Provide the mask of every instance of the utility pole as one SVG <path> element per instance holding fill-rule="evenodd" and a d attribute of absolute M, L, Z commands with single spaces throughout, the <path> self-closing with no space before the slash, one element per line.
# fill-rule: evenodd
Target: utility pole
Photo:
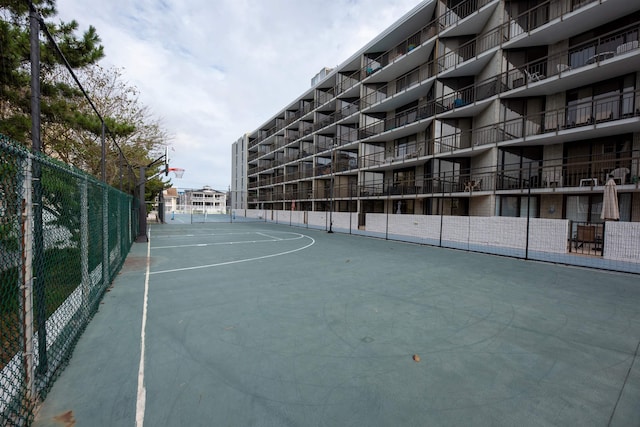
<path fill-rule="evenodd" d="M 35 320 L 38 330 L 38 361 L 37 372 L 42 376 L 46 375 L 47 370 L 46 317 L 46 310 L 44 288 L 44 255 L 43 232 L 43 218 L 41 170 L 41 165 L 36 157 L 32 162 L 33 196 L 33 289 L 35 315 Z M 40 30 L 40 22 L 39 15 L 33 3 L 29 1 L 30 5 L 30 49 L 31 71 L 31 98 L 32 140 L 32 152 L 38 155 L 42 150 L 41 138 L 40 105 L 40 42 L 39 38 Z"/>

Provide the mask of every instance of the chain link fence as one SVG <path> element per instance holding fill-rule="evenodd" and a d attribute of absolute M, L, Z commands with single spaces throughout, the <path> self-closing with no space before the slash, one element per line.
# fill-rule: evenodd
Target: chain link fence
<path fill-rule="evenodd" d="M 138 222 L 138 208 L 136 199 L 109 186 L 80 171 L 45 156 L 33 154 L 18 144 L 0 135 L 0 339 L 2 343 L 0 354 L 0 425 L 5 426 L 29 425 L 33 419 L 34 405 L 45 397 L 53 382 L 69 359 L 75 343 L 97 309 L 102 296 L 121 267 L 137 234 Z"/>

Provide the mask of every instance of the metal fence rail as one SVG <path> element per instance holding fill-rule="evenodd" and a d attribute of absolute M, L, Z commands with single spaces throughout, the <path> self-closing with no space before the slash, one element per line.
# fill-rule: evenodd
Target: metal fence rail
<path fill-rule="evenodd" d="M 137 233 L 137 200 L 107 185 L 80 171 L 45 156 L 30 153 L 18 144 L 0 135 L 0 341 L 0 422 L 2 426 L 26 426 L 32 421 L 35 404 L 44 397 L 70 356 L 75 343 L 97 309 L 102 296 L 122 265 Z"/>

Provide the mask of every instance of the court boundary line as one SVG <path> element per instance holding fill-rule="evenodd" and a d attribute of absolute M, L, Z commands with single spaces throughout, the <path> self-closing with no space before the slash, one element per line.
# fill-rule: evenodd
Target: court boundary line
<path fill-rule="evenodd" d="M 184 271 L 201 269 L 218 267 L 219 266 L 230 265 L 240 263 L 253 261 L 291 254 L 308 248 L 315 244 L 315 239 L 309 236 L 295 232 L 302 238 L 307 238 L 311 240 L 310 243 L 302 247 L 291 250 L 252 258 L 229 261 L 211 264 L 179 268 L 150 272 L 149 275 L 164 274 Z"/>
<path fill-rule="evenodd" d="M 148 296 L 151 259 L 150 255 L 151 245 L 151 230 L 148 230 L 147 241 L 147 254 L 145 278 L 141 332 L 141 348 L 139 365 L 138 378 L 136 409 L 136 427 L 143 427 L 146 405 L 146 389 L 144 385 L 144 364 L 146 340 L 146 326 L 147 316 Z"/>
<path fill-rule="evenodd" d="M 259 232 L 251 234 L 257 234 L 268 238 L 268 240 L 259 240 L 237 241 L 218 242 L 210 243 L 198 243 L 178 245 L 155 246 L 151 249 L 170 249 L 177 248 L 200 247 L 243 244 L 254 243 L 277 242 L 298 240 L 304 238 L 308 236 L 298 233 L 288 232 L 288 234 L 292 234 L 296 237 L 290 238 L 279 238 L 272 236 L 267 235 Z"/>

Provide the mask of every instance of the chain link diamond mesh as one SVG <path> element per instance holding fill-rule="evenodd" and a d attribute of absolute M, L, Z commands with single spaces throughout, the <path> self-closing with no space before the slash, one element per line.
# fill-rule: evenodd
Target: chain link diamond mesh
<path fill-rule="evenodd" d="M 47 157 L 30 153 L 18 144 L 0 135 L 0 421 L 3 426 L 23 426 L 32 422 L 35 403 L 44 397 L 70 357 L 75 343 L 97 309 L 102 296 L 124 262 L 137 231 L 137 201 L 130 196 L 104 184 L 84 173 Z"/>

